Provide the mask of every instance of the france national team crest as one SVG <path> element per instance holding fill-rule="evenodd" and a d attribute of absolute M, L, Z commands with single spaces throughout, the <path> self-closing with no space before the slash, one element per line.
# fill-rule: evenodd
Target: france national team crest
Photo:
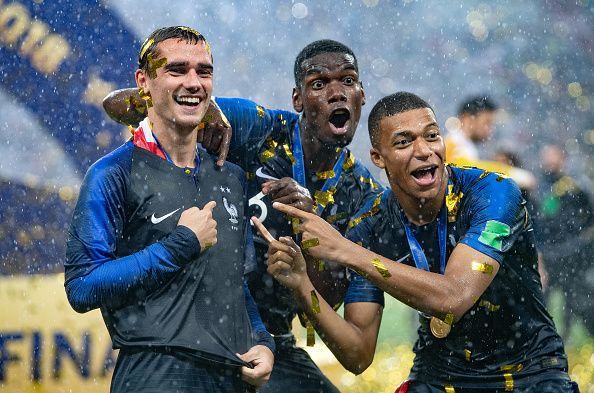
<path fill-rule="evenodd" d="M 234 226 L 232 226 L 233 230 L 238 230 L 238 228 L 234 225 L 238 225 L 238 213 L 237 209 L 235 205 L 229 202 L 225 196 L 222 197 L 222 198 L 224 206 L 229 215 L 230 215 L 229 220 Z"/>

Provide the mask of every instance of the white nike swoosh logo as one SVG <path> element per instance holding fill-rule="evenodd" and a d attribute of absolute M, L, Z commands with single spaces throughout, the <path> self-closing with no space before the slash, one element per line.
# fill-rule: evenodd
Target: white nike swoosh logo
<path fill-rule="evenodd" d="M 261 167 L 259 167 L 256 171 L 256 176 L 257 176 L 264 179 L 275 180 L 279 180 L 278 178 L 271 176 L 262 172 L 263 168 Z"/>
<path fill-rule="evenodd" d="M 153 215 L 151 217 L 151 221 L 153 224 L 157 224 L 161 222 L 169 217 L 181 209 L 179 208 L 161 217 L 157 218 L 153 212 Z"/>

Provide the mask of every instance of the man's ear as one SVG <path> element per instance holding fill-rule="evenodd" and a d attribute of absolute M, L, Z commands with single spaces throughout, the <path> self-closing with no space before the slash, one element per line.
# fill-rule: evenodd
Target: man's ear
<path fill-rule="evenodd" d="M 298 87 L 294 87 L 293 90 L 292 94 L 292 98 L 293 108 L 294 108 L 296 112 L 301 113 L 303 110 L 303 105 L 301 95 L 301 93 Z"/>
<path fill-rule="evenodd" d="M 137 69 L 135 73 L 135 79 L 138 87 L 144 89 L 142 90 L 146 93 L 150 93 L 149 88 L 147 83 L 148 75 L 141 69 Z"/>
<path fill-rule="evenodd" d="M 372 147 L 370 151 L 370 155 L 371 159 L 375 166 L 376 166 L 381 169 L 385 169 L 385 163 L 383 158 L 379 151 Z"/>
<path fill-rule="evenodd" d="M 363 82 L 361 81 L 359 81 L 361 89 L 362 95 L 362 105 L 365 105 L 366 100 L 365 99 L 365 92 L 363 86 Z"/>

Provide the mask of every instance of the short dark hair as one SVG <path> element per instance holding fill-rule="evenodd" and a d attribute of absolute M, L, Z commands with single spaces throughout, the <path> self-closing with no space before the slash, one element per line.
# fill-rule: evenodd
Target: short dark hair
<path fill-rule="evenodd" d="M 294 71 L 295 83 L 297 87 L 301 87 L 305 74 L 303 67 L 303 62 L 320 54 L 327 53 L 340 53 L 347 54 L 353 57 L 356 72 L 358 72 L 358 65 L 356 56 L 350 48 L 343 44 L 337 41 L 326 39 L 314 41 L 302 49 L 297 56 L 294 65 Z"/>
<path fill-rule="evenodd" d="M 368 123 L 368 129 L 371 143 L 373 147 L 378 147 L 379 141 L 379 124 L 383 118 L 388 117 L 411 110 L 427 108 L 433 110 L 433 108 L 424 100 L 415 94 L 408 92 L 397 92 L 381 99 L 376 103 L 369 114 Z"/>
<path fill-rule="evenodd" d="M 478 95 L 476 96 L 469 97 L 462 102 L 459 108 L 458 113 L 459 116 L 465 114 L 472 115 L 476 115 L 482 112 L 492 112 L 497 110 L 498 106 L 489 96 L 485 95 Z"/>
<path fill-rule="evenodd" d="M 151 55 L 151 57 L 155 56 L 158 44 L 168 39 L 176 38 L 190 44 L 196 44 L 199 42 L 205 42 L 208 46 L 208 44 L 204 36 L 196 30 L 185 26 L 173 26 L 160 28 L 152 32 L 146 39 L 139 50 L 138 63 L 138 67 L 146 72 L 148 69 L 148 56 Z"/>

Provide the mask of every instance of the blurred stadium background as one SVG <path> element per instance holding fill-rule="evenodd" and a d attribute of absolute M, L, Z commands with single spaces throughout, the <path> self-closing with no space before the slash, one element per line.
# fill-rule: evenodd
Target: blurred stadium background
<path fill-rule="evenodd" d="M 410 90 L 429 100 L 445 130 L 459 100 L 472 93 L 492 94 L 504 109 L 498 120 L 496 136 L 484 149 L 508 148 L 518 153 L 529 169 L 539 171 L 538 148 L 545 143 L 560 143 L 569 154 L 569 171 L 591 193 L 594 168 L 591 164 L 594 145 L 594 1 L 480 1 L 344 0 L 323 2 L 308 0 L 259 1 L 253 0 L 183 2 L 165 1 L 0 0 L 0 392 L 106 391 L 114 358 L 99 312 L 77 316 L 66 303 L 62 276 L 66 234 L 80 181 L 91 163 L 126 140 L 129 131 L 105 117 L 99 103 L 110 90 L 134 85 L 133 74 L 139 43 L 158 26 L 184 24 L 198 29 L 208 38 L 215 56 L 215 95 L 248 97 L 267 107 L 290 108 L 294 57 L 303 46 L 316 39 L 331 38 L 347 43 L 357 55 L 368 104 L 364 109 L 360 129 L 352 148 L 357 156 L 369 165 L 366 119 L 369 110 L 380 97 L 399 90 Z M 393 300 L 386 306 L 376 358 L 369 370 L 357 377 L 344 371 L 319 343 L 311 352 L 344 392 L 391 392 L 405 378 L 412 361 L 410 347 L 415 335 L 414 313 Z M 566 335 L 572 377 L 580 383 L 583 392 L 594 392 L 594 342 L 578 324 Z M 556 319 L 564 313 L 562 301 L 552 304 Z"/>

